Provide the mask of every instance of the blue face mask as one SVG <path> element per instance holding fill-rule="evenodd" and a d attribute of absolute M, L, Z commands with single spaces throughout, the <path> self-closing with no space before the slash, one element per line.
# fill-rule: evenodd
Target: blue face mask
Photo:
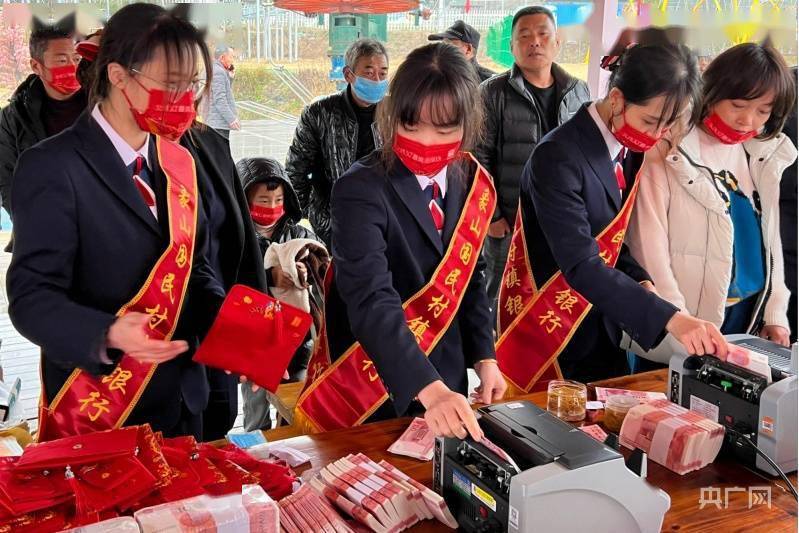
<path fill-rule="evenodd" d="M 375 104 L 381 101 L 385 96 L 388 86 L 388 80 L 375 81 L 358 76 L 357 75 L 354 82 L 351 86 L 355 96 L 361 100 L 370 104 Z"/>

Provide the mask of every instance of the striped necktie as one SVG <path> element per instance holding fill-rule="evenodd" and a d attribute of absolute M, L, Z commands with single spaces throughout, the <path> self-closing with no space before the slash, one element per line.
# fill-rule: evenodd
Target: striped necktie
<path fill-rule="evenodd" d="M 423 190 L 428 200 L 428 207 L 435 226 L 440 235 L 443 230 L 444 223 L 443 199 L 439 185 L 435 180 L 430 180 L 427 187 Z"/>
<path fill-rule="evenodd" d="M 132 176 L 135 185 L 146 204 L 157 220 L 157 210 L 155 194 L 151 186 L 150 181 L 149 170 L 142 155 L 138 155 L 135 161 L 131 166 Z"/>
<path fill-rule="evenodd" d="M 622 197 L 627 186 L 626 181 L 624 174 L 623 163 L 626 154 L 626 148 L 622 147 L 619 153 L 614 161 L 614 169 L 615 175 L 620 192 Z"/>

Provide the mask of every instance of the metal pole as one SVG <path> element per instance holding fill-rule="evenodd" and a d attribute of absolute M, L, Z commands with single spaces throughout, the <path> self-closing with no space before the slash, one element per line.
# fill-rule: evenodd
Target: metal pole
<path fill-rule="evenodd" d="M 247 55 L 248 59 L 252 59 L 251 36 L 251 22 L 248 18 L 247 23 Z"/>
<path fill-rule="evenodd" d="M 256 0 L 256 40 L 257 56 L 257 60 L 260 61 L 261 59 L 261 4 L 260 0 Z"/>

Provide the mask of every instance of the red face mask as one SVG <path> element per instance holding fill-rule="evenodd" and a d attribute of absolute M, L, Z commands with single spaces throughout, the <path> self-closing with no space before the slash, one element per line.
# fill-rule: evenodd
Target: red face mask
<path fill-rule="evenodd" d="M 80 85 L 77 79 L 76 74 L 77 66 L 71 64 L 47 69 L 50 73 L 51 81 L 45 82 L 58 92 L 65 95 L 72 95 L 80 89 Z"/>
<path fill-rule="evenodd" d="M 284 215 L 285 211 L 283 205 L 272 207 L 268 207 L 256 205 L 250 205 L 250 213 L 254 222 L 259 225 L 268 227 L 274 225 Z"/>
<path fill-rule="evenodd" d="M 616 139 L 626 148 L 634 152 L 646 152 L 655 146 L 660 139 L 652 137 L 645 133 L 630 126 L 623 114 L 624 123 L 622 127 L 613 132 Z"/>
<path fill-rule="evenodd" d="M 742 143 L 756 136 L 758 131 L 753 131 L 742 133 L 731 127 L 722 120 L 718 114 L 714 113 L 704 119 L 703 123 L 709 132 L 723 143 L 730 145 Z"/>
<path fill-rule="evenodd" d="M 148 94 L 148 103 L 146 108 L 143 112 L 135 109 L 124 91 L 123 92 L 135 121 L 141 130 L 162 136 L 172 141 L 177 141 L 191 126 L 196 116 L 196 111 L 194 105 L 194 94 L 192 90 L 181 93 L 177 98 L 170 99 L 169 92 L 157 89 L 147 89 L 136 80 L 139 84 Z"/>
<path fill-rule="evenodd" d="M 393 145 L 393 151 L 404 165 L 415 175 L 426 176 L 434 176 L 457 157 L 461 145 L 461 141 L 445 144 L 425 145 L 412 140 L 397 133 Z"/>

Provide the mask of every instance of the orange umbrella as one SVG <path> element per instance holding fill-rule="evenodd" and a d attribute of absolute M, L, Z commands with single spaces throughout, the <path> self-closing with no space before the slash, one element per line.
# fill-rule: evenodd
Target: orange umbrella
<path fill-rule="evenodd" d="M 275 0 L 274 5 L 279 8 L 307 13 L 343 13 L 366 14 L 379 14 L 409 11 L 418 8 L 419 4 L 418 0 Z"/>

